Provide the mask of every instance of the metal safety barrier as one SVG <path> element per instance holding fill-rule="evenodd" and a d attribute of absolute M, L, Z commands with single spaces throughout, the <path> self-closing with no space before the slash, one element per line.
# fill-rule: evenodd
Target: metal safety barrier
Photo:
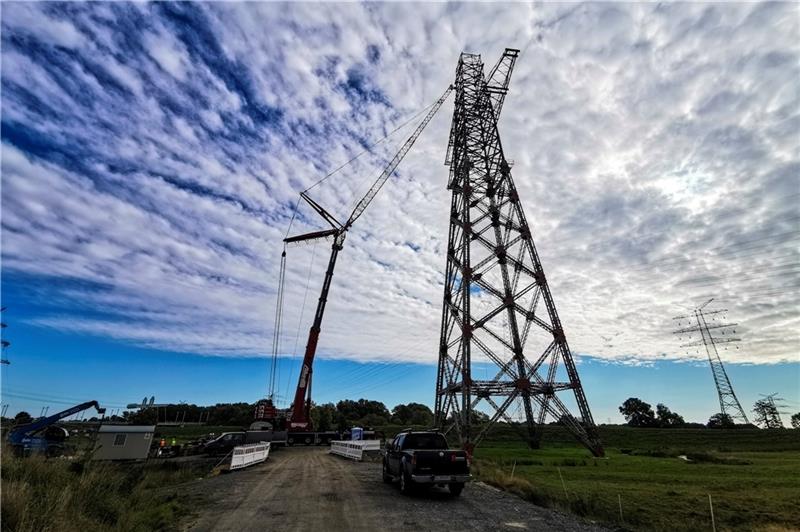
<path fill-rule="evenodd" d="M 380 440 L 357 440 L 353 441 L 332 441 L 331 444 L 330 453 L 360 461 L 362 459 L 364 451 L 372 451 L 380 449 Z"/>
<path fill-rule="evenodd" d="M 271 444 L 268 442 L 252 444 L 234 447 L 231 456 L 231 460 L 230 469 L 233 470 L 247 467 L 254 464 L 264 462 L 268 457 Z"/>

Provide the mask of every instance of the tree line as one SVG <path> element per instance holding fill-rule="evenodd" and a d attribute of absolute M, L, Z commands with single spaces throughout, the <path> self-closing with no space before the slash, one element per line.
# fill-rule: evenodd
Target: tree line
<path fill-rule="evenodd" d="M 365 399 L 357 400 L 343 400 L 336 403 L 312 404 L 311 415 L 316 430 L 347 430 L 353 426 L 372 427 L 394 424 L 401 425 L 433 426 L 433 413 L 430 408 L 423 404 L 417 403 L 400 404 L 389 410 L 383 402 Z M 249 426 L 254 420 L 255 404 L 243 403 L 222 403 L 211 406 L 201 406 L 193 404 L 174 404 L 131 411 L 125 411 L 120 415 L 105 419 L 109 421 L 146 425 L 168 422 L 173 423 L 202 423 L 215 426 Z M 17 414 L 13 420 L 9 419 L 2 424 L 18 425 L 31 422 L 34 418 L 29 413 L 22 411 Z M 85 421 L 99 421 L 98 417 L 86 417 Z"/>
<path fill-rule="evenodd" d="M 672 411 L 662 403 L 657 404 L 655 412 L 650 404 L 638 398 L 632 397 L 622 403 L 619 410 L 629 426 L 636 427 L 663 428 L 688 427 L 729 428 L 736 426 L 731 416 L 725 413 L 719 413 L 713 414 L 705 425 L 698 423 L 687 423 L 681 415 Z M 755 416 L 756 424 L 738 425 L 738 427 L 759 427 L 767 429 L 784 428 L 774 403 L 766 399 L 760 399 L 754 405 L 753 412 Z M 800 428 L 800 412 L 791 416 L 790 425 L 796 429 Z"/>
<path fill-rule="evenodd" d="M 336 403 L 312 404 L 311 417 L 317 430 L 347 430 L 353 426 L 376 427 L 392 424 L 407 426 L 432 426 L 434 415 L 430 408 L 420 403 L 399 404 L 390 410 L 381 402 L 362 398 L 357 400 L 343 400 Z M 202 422 L 208 425 L 221 426 L 248 426 L 254 419 L 255 404 L 241 403 L 222 403 L 211 406 L 200 406 L 193 404 L 173 404 L 133 411 L 126 411 L 110 419 L 114 422 L 125 422 L 135 424 L 154 424 L 166 422 Z M 734 423 L 730 415 L 719 413 L 712 415 L 706 423 L 687 423 L 682 416 L 662 403 L 657 404 L 654 410 L 650 404 L 638 398 L 630 397 L 618 408 L 628 425 L 633 427 L 684 428 L 696 427 L 723 428 L 733 427 Z M 755 422 L 763 428 L 781 428 L 782 424 L 774 409 L 774 404 L 766 400 L 758 400 L 754 406 Z M 3 418 L 3 426 L 27 423 L 34 419 L 28 412 L 18 412 L 14 419 Z M 485 413 L 473 411 L 473 423 L 481 424 L 489 420 Z M 791 416 L 790 424 L 794 428 L 800 428 L 800 412 Z M 98 421 L 95 416 L 86 421 Z M 560 424 L 559 420 L 550 424 Z"/>

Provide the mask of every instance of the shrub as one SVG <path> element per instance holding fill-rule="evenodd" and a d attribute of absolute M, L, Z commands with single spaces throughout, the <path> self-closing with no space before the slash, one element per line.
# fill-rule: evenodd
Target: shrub
<path fill-rule="evenodd" d="M 18 532 L 53 530 L 63 531 L 106 530 L 161 530 L 177 528 L 179 518 L 188 511 L 181 505 L 174 494 L 152 489 L 153 486 L 170 486 L 195 478 L 197 474 L 187 466 L 182 467 L 141 464 L 80 463 L 34 456 L 23 458 L 14 456 L 12 452 L 4 450 L 1 470 L 2 480 L 2 503 L 0 509 L 3 529 Z"/>

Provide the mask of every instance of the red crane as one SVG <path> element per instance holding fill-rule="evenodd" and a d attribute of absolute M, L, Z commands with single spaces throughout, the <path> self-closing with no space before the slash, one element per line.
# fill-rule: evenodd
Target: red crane
<path fill-rule="evenodd" d="M 313 322 L 310 330 L 293 402 L 290 408 L 287 429 L 291 432 L 300 432 L 313 431 L 310 415 L 311 398 L 310 393 L 314 360 L 320 334 L 322 321 L 338 254 L 342 249 L 347 232 L 372 201 L 452 91 L 452 84 L 433 105 L 425 117 L 377 178 L 367 192 L 360 200 L 345 223 L 340 222 L 307 194 L 307 190 L 301 193 L 300 197 L 314 209 L 332 228 L 285 238 L 284 243 L 304 242 L 324 238 L 333 238 L 331 252 Z"/>

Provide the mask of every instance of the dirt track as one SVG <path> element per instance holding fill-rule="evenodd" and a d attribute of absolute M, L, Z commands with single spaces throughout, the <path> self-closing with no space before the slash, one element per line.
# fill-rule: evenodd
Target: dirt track
<path fill-rule="evenodd" d="M 199 514 L 189 526 L 193 532 L 218 531 L 282 530 L 291 531 L 356 531 L 463 530 L 468 531 L 503 530 L 594 531 L 602 528 L 581 521 L 577 518 L 539 507 L 480 483 L 470 483 L 459 498 L 450 497 L 446 490 L 434 489 L 410 497 L 402 496 L 396 486 L 384 484 L 381 480 L 380 463 L 368 462 L 360 463 L 329 455 L 326 448 L 299 448 L 275 450 L 267 462 L 248 470 L 234 472 L 198 482 L 190 490 L 192 498 L 200 498 Z"/>

